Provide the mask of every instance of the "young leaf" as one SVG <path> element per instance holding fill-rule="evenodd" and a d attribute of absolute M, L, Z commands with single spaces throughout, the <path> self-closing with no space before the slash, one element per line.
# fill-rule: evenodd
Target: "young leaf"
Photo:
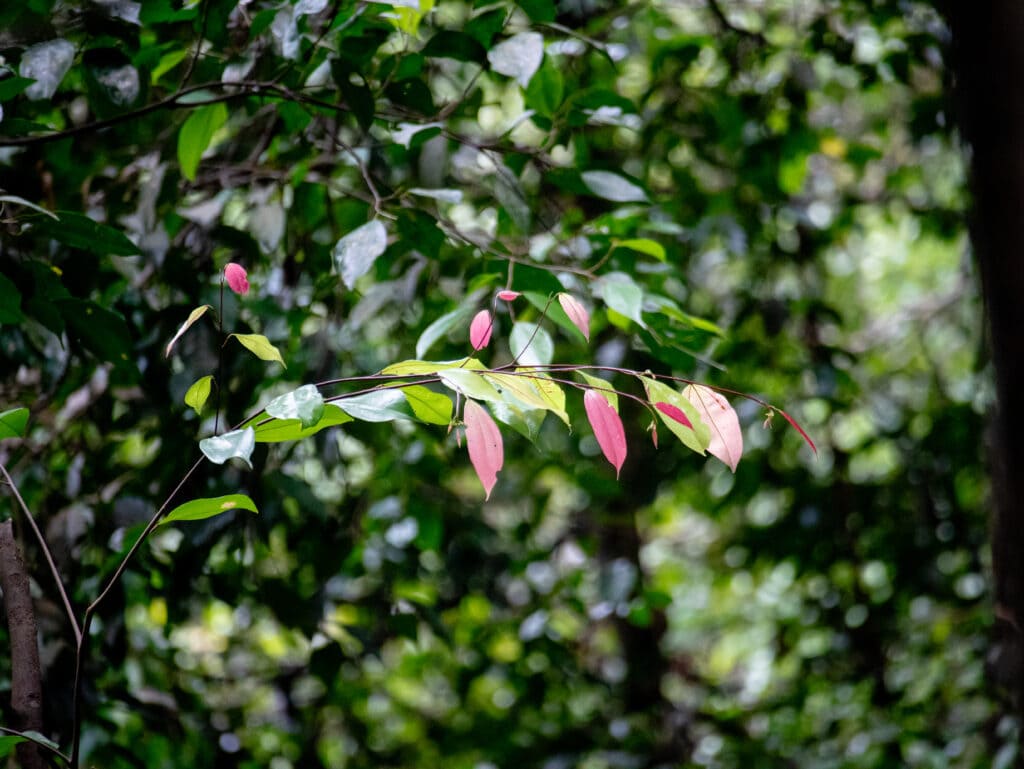
<path fill-rule="evenodd" d="M 255 434 L 255 442 L 260 443 L 273 443 L 303 439 L 330 427 L 350 422 L 354 419 L 334 404 L 325 404 L 322 417 L 312 427 L 303 427 L 299 419 L 267 419 L 262 413 L 248 422 L 245 426 L 252 426 Z"/>
<path fill-rule="evenodd" d="M 617 413 L 619 409 L 618 404 L 618 395 L 610 382 L 601 378 L 586 373 L 582 371 L 575 372 L 588 384 L 608 400 L 609 404 Z"/>
<path fill-rule="evenodd" d="M 216 464 L 224 464 L 228 459 L 237 458 L 241 460 L 251 469 L 250 457 L 255 445 L 255 435 L 252 427 L 247 427 L 243 429 L 233 431 L 201 440 L 199 444 L 201 451 L 208 459 Z"/>
<path fill-rule="evenodd" d="M 265 336 L 256 334 L 238 334 L 236 333 L 229 336 L 236 338 L 244 346 L 252 352 L 259 358 L 266 361 L 275 361 L 280 363 L 283 367 L 287 368 L 279 351 Z"/>
<path fill-rule="evenodd" d="M 498 427 L 484 408 L 473 400 L 467 400 L 464 409 L 464 420 L 466 427 L 467 448 L 474 468 L 485 490 L 487 500 L 496 482 L 497 472 L 503 467 L 503 443 Z"/>
<path fill-rule="evenodd" d="M 693 424 L 683 411 L 677 407 L 671 404 L 663 402 L 657 402 L 653 404 L 657 410 L 678 422 L 688 428 L 693 429 Z"/>
<path fill-rule="evenodd" d="M 444 425 L 450 425 L 452 418 L 453 408 L 451 398 L 419 385 L 409 385 L 401 389 L 415 416 L 422 421 L 429 424 Z"/>
<path fill-rule="evenodd" d="M 471 323 L 469 333 L 471 345 L 475 352 L 487 346 L 490 340 L 494 321 L 489 310 L 481 310 L 474 317 Z"/>
<path fill-rule="evenodd" d="M 376 219 L 359 227 L 338 240 L 332 252 L 344 285 L 351 290 L 358 279 L 368 272 L 374 262 L 387 249 L 387 233 L 383 224 Z"/>
<path fill-rule="evenodd" d="M 710 429 L 701 419 L 697 410 L 689 401 L 678 392 L 661 382 L 647 377 L 639 377 L 645 388 L 648 399 L 652 404 L 663 403 L 673 406 L 684 414 L 692 426 L 687 427 L 679 420 L 658 409 L 658 415 L 662 422 L 679 438 L 682 443 L 692 450 L 703 455 L 711 439 Z"/>
<path fill-rule="evenodd" d="M 616 470 L 617 479 L 627 454 L 627 446 L 623 426 L 618 414 L 601 394 L 593 390 L 587 390 L 584 396 L 584 404 L 587 416 L 603 454 Z"/>
<path fill-rule="evenodd" d="M 780 409 L 777 409 L 792 427 L 797 430 L 812 449 L 816 456 L 817 454 L 817 450 L 813 441 L 798 423 L 786 412 Z"/>
<path fill-rule="evenodd" d="M 251 498 L 242 494 L 234 494 L 219 497 L 196 499 L 178 506 L 164 517 L 160 522 L 161 525 L 179 521 L 193 521 L 205 519 L 236 509 L 243 509 L 254 513 L 258 513 L 257 507 Z"/>
<path fill-rule="evenodd" d="M 192 384 L 185 393 L 184 400 L 185 404 L 192 408 L 199 416 L 211 392 L 211 384 L 213 380 L 212 376 L 208 375 L 201 378 Z"/>
<path fill-rule="evenodd" d="M 215 103 L 195 108 L 182 126 L 178 137 L 177 154 L 183 175 L 190 181 L 194 181 L 200 160 L 218 129 L 227 121 L 228 115 L 227 107 L 222 103 Z"/>
<path fill-rule="evenodd" d="M 308 428 L 317 424 L 324 413 L 324 399 L 315 385 L 309 384 L 277 397 L 267 404 L 265 410 L 268 415 L 280 419 L 299 419 L 302 428 Z"/>
<path fill-rule="evenodd" d="M 497 293 L 497 298 L 503 301 L 511 302 L 518 298 L 521 294 L 521 292 L 510 290 L 502 290 Z"/>
<path fill-rule="evenodd" d="M 25 436 L 29 414 L 29 410 L 23 406 L 0 412 L 0 440 L 8 438 L 17 438 Z"/>
<path fill-rule="evenodd" d="M 172 339 L 168 343 L 165 350 L 165 357 L 169 357 L 175 344 L 193 324 L 201 318 L 207 310 L 211 309 L 211 305 L 203 305 L 192 310 L 186 321 L 182 325 Z"/>
<path fill-rule="evenodd" d="M 590 323 L 589 314 L 584 306 L 574 297 L 567 293 L 559 293 L 558 298 L 561 306 L 575 326 L 577 327 L 589 342 L 589 325 Z"/>
<path fill-rule="evenodd" d="M 684 397 L 692 403 L 699 413 L 702 421 L 710 428 L 711 438 L 707 451 L 728 465 L 734 474 L 743 452 L 743 437 L 736 412 L 723 395 L 703 385 L 688 385 L 683 392 Z"/>

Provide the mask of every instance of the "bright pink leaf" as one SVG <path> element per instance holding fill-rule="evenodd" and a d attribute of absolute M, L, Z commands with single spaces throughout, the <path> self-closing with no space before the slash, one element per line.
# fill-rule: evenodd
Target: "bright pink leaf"
<path fill-rule="evenodd" d="M 466 400 L 463 416 L 466 427 L 466 436 L 467 446 L 471 461 L 480 481 L 485 489 L 487 500 L 496 482 L 497 472 L 503 467 L 503 444 L 501 435 L 497 426 L 486 410 L 475 401 Z"/>
<path fill-rule="evenodd" d="M 778 410 L 791 426 L 794 427 L 814 451 L 815 455 L 817 455 L 817 450 L 813 441 L 800 425 L 789 414 L 779 408 Z"/>
<path fill-rule="evenodd" d="M 711 436 L 707 451 L 722 461 L 734 472 L 743 453 L 743 437 L 736 412 L 723 395 L 708 387 L 701 385 L 690 385 L 684 389 L 684 395 L 697 410 L 703 422 L 710 428 Z"/>
<path fill-rule="evenodd" d="M 474 350 L 479 350 L 488 345 L 490 339 L 493 326 L 493 320 L 489 311 L 482 310 L 474 316 L 470 326 L 470 341 Z"/>
<path fill-rule="evenodd" d="M 249 290 L 249 283 L 247 279 L 247 271 L 239 264 L 233 262 L 226 265 L 224 271 L 224 275 L 230 289 L 236 293 L 242 295 L 246 294 Z"/>
<path fill-rule="evenodd" d="M 689 428 L 693 429 L 692 423 L 683 411 L 676 406 L 665 402 L 658 402 L 654 404 L 657 409 L 667 416 Z"/>
<path fill-rule="evenodd" d="M 514 291 L 510 290 L 502 290 L 497 293 L 497 298 L 504 301 L 509 302 L 513 301 L 518 298 L 521 294 L 521 292 Z"/>
<path fill-rule="evenodd" d="M 559 293 L 558 298 L 561 306 L 575 326 L 579 329 L 586 339 L 589 341 L 589 328 L 590 322 L 589 315 L 586 309 L 576 298 L 569 294 L 565 293 Z"/>
<path fill-rule="evenodd" d="M 595 390 L 589 388 L 584 396 L 584 403 L 588 419 L 594 431 L 595 436 L 604 455 L 615 468 L 618 477 L 622 465 L 627 455 L 627 446 L 623 426 L 620 418 L 604 396 Z"/>

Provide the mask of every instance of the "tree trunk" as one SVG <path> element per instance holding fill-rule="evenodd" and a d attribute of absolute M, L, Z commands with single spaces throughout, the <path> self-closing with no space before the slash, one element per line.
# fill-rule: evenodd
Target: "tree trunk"
<path fill-rule="evenodd" d="M 992 540 L 997 624 L 992 674 L 1006 688 L 1018 716 L 1024 716 L 1024 488 L 1024 264 L 1024 89 L 1020 88 L 1024 70 L 1024 4 L 1019 0 L 968 3 L 952 0 L 947 7 L 953 34 L 953 68 L 962 132 L 971 149 L 971 180 L 973 196 L 970 231 L 982 282 L 996 376 L 998 402 L 994 416 L 992 456 L 995 515 Z M 1024 757 L 1019 756 L 1017 767 L 1024 767 Z"/>

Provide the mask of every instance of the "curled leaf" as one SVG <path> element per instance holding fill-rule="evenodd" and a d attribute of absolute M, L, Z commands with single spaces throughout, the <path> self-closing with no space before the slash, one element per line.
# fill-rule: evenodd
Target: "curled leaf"
<path fill-rule="evenodd" d="M 255 435 L 252 426 L 233 431 L 201 440 L 199 444 L 202 453 L 211 461 L 217 464 L 224 464 L 228 459 L 237 458 L 241 460 L 251 469 L 252 467 L 250 457 L 255 446 Z"/>
<path fill-rule="evenodd" d="M 778 408 L 778 411 L 787 421 L 804 439 L 812 449 L 817 456 L 817 450 L 813 441 L 800 425 L 786 412 Z"/>
<path fill-rule="evenodd" d="M 518 298 L 521 294 L 521 292 L 509 290 L 502 290 L 497 293 L 497 298 L 503 301 L 509 302 L 513 301 Z"/>
<path fill-rule="evenodd" d="M 466 427 L 466 442 L 471 461 L 488 499 L 497 477 L 497 472 L 503 467 L 503 443 L 499 429 L 485 409 L 475 401 L 467 400 L 464 409 L 464 420 Z"/>
<path fill-rule="evenodd" d="M 691 429 L 693 428 L 692 422 L 681 409 L 676 406 L 665 402 L 656 402 L 654 405 L 656 409 L 672 419 Z"/>
<path fill-rule="evenodd" d="M 618 477 L 623 463 L 627 454 L 627 446 L 623 426 L 621 420 L 606 398 L 595 390 L 587 390 L 584 396 L 584 404 L 588 419 L 594 431 L 595 436 L 604 455 L 615 468 Z"/>
<path fill-rule="evenodd" d="M 165 357 L 169 357 L 173 348 L 176 343 L 190 327 L 204 315 L 207 310 L 211 309 L 211 305 L 203 305 L 192 310 L 186 321 L 182 325 L 167 345 L 165 351 Z"/>
<path fill-rule="evenodd" d="M 574 325 L 578 328 L 585 338 L 589 341 L 589 325 L 590 323 L 589 314 L 585 307 L 574 297 L 567 293 L 559 293 L 558 297 L 560 305 Z"/>
<path fill-rule="evenodd" d="M 319 422 L 324 412 L 324 399 L 315 385 L 309 384 L 275 398 L 264 409 L 269 416 L 284 420 L 298 419 L 302 428 L 311 428 Z"/>
<path fill-rule="evenodd" d="M 489 311 L 482 310 L 474 316 L 470 326 L 470 342 L 474 350 L 479 350 L 487 346 L 490 340 L 493 326 L 493 319 Z"/>
<path fill-rule="evenodd" d="M 743 437 L 736 412 L 723 395 L 708 387 L 701 385 L 688 385 L 683 392 L 684 397 L 698 410 L 701 419 L 710 429 L 710 441 L 707 450 L 727 465 L 735 472 L 743 451 Z"/>

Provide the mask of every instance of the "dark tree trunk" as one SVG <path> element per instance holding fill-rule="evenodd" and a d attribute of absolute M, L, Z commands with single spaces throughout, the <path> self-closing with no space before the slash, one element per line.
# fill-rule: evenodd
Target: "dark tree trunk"
<path fill-rule="evenodd" d="M 962 132 L 971 149 L 972 214 L 970 224 L 972 241 L 981 276 L 996 375 L 998 401 L 994 419 L 993 474 L 995 513 L 992 539 L 997 623 L 997 634 L 991 669 L 998 682 L 1007 689 L 1018 716 L 1024 715 L 1024 488 L 1024 86 L 1024 1 L 1008 0 L 974 3 L 951 0 L 947 6 L 953 34 L 953 70 Z"/>

